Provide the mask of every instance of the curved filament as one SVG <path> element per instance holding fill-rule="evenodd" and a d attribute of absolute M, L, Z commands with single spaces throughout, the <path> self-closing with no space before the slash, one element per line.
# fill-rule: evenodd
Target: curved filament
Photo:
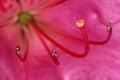
<path fill-rule="evenodd" d="M 25 61 L 27 58 L 29 46 L 28 40 L 28 36 L 27 33 L 23 36 L 25 36 L 24 39 L 24 44 L 22 41 L 23 46 L 19 44 L 16 46 L 16 52 L 17 56 L 21 59 L 19 60 Z"/>
<path fill-rule="evenodd" d="M 31 21 L 28 21 L 28 22 L 35 30 L 37 32 L 40 34 L 41 34 L 46 38 L 52 42 L 52 43 L 65 52 L 70 55 L 78 58 L 82 58 L 88 55 L 89 47 L 89 43 L 86 31 L 84 26 L 80 27 L 80 29 L 82 33 L 83 38 L 85 43 L 85 49 L 83 53 L 81 54 L 73 52 L 68 49 L 66 49 L 66 48 L 62 46 L 54 40 L 47 35 L 35 24 Z"/>
<path fill-rule="evenodd" d="M 43 38 L 39 35 L 38 36 L 39 38 L 43 44 L 49 55 L 52 59 L 55 64 L 58 65 L 59 65 L 59 60 L 58 62 L 57 56 L 51 55 L 55 53 L 56 52 L 51 52 L 51 51 L 45 42 Z"/>
<path fill-rule="evenodd" d="M 84 40 L 79 38 L 73 37 L 73 36 L 62 33 L 61 32 L 63 31 L 59 32 L 61 31 L 56 31 L 50 28 L 49 29 L 50 25 L 46 24 L 43 22 L 41 23 L 45 26 L 41 28 L 45 28 L 43 29 L 46 30 L 54 34 L 54 35 L 58 35 L 65 38 L 70 39 L 74 41 L 79 41 L 84 42 Z M 89 40 L 89 43 L 95 45 L 101 45 L 107 43 L 111 37 L 112 33 L 112 25 L 109 21 L 107 24 L 106 30 L 107 28 L 108 35 L 105 40 L 101 41 L 97 41 Z"/>

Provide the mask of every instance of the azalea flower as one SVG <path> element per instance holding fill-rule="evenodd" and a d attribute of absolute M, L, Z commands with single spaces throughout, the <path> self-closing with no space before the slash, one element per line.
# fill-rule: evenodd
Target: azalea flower
<path fill-rule="evenodd" d="M 111 76 L 112 75 L 108 73 L 113 73 L 117 74 L 119 73 L 115 70 L 117 66 L 118 67 L 117 63 L 113 63 L 117 61 L 116 59 L 116 55 L 114 55 L 114 52 L 110 52 L 113 47 L 108 47 L 114 44 L 116 44 L 111 42 L 119 42 L 114 38 L 108 43 L 112 34 L 112 28 L 119 20 L 112 21 L 113 17 L 109 16 L 114 12 L 105 12 L 108 8 L 115 9 L 105 3 L 111 3 L 108 1 L 102 1 L 102 4 L 99 4 L 99 1 L 95 1 L 83 0 L 79 1 L 61 0 L 1 0 L 0 7 L 0 27 L 1 33 L 0 37 L 1 45 L 0 49 L 1 55 L 1 62 L 0 69 L 3 70 L 0 74 L 0 78 L 3 80 L 9 79 L 10 80 L 48 80 L 48 78 L 52 80 L 104 80 L 111 79 L 114 77 L 119 80 L 119 76 L 115 75 Z M 53 65 L 52 60 L 56 64 L 60 66 Z M 105 9 L 101 9 L 106 5 L 108 5 Z M 112 64 L 109 63 L 111 60 Z M 50 57 L 52 59 L 49 59 L 49 55 Z M 96 64 L 99 63 L 100 65 Z M 118 48 L 115 49 L 118 50 Z M 117 15 L 117 10 L 116 13 Z"/>

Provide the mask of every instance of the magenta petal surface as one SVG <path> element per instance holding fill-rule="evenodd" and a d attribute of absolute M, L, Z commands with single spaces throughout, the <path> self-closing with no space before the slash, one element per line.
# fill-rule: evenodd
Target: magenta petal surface
<path fill-rule="evenodd" d="M 95 46 L 97 45 L 90 45 L 90 49 L 89 54 L 87 57 L 81 59 L 75 58 L 66 54 L 43 36 L 42 36 L 48 46 L 51 50 L 54 49 L 58 51 L 56 52 L 60 55 L 59 56 L 58 60 L 60 61 L 60 65 L 58 66 L 53 63 L 48 54 L 44 46 L 37 36 L 35 31 L 31 25 L 30 28 L 30 33 L 29 30 L 24 33 L 28 35 L 29 45 L 27 58 L 25 61 L 21 61 L 18 57 L 15 52 L 15 47 L 21 40 L 21 36 L 20 31 L 23 26 L 18 24 L 16 24 L 1 28 L 1 25 L 0 28 L 0 80 L 55 80 L 120 80 L 120 68 L 119 70 L 120 64 L 120 60 L 119 56 L 120 56 L 119 52 L 120 48 L 120 40 L 119 42 L 120 37 L 119 34 L 120 30 L 119 25 L 120 25 L 119 20 L 120 7 L 119 5 L 120 1 L 118 0 L 110 0 L 112 1 L 106 0 L 67 0 L 63 3 L 46 9 L 42 11 L 37 11 L 33 9 L 36 9 L 43 8 L 48 5 L 55 2 L 57 0 L 49 0 L 47 3 L 47 0 L 20 0 L 21 6 L 14 0 L 0 0 L 0 1 L 5 3 L 9 5 L 4 7 L 0 4 L 0 25 L 5 23 L 5 22 L 10 20 L 14 15 L 17 16 L 18 12 L 22 9 L 31 13 L 34 14 L 37 23 L 40 29 L 42 28 L 43 31 L 50 37 L 54 40 L 56 41 L 63 46 L 71 50 L 76 52 L 80 52 L 84 49 L 84 45 L 83 42 L 78 42 L 67 39 L 54 32 L 50 31 L 51 30 L 62 33 L 67 35 L 72 36 L 79 38 L 82 38 L 80 30 L 76 25 L 76 21 L 80 19 L 84 19 L 86 24 L 85 25 L 88 34 L 89 40 L 99 41 L 104 40 L 107 36 L 108 35 L 106 31 L 106 22 L 111 22 L 113 27 L 113 33 L 111 38 L 107 44 L 101 45 Z M 4 11 L 4 8 L 8 8 L 6 9 Z M 23 44 L 23 46 L 25 45 L 27 44 Z"/>

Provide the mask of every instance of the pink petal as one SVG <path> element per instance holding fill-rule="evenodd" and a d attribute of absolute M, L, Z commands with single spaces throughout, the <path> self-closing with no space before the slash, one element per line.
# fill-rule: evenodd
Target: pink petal
<path fill-rule="evenodd" d="M 59 56 L 60 66 L 58 66 L 54 65 L 51 59 L 50 60 L 45 49 L 35 34 L 32 34 L 32 40 L 30 37 L 30 42 L 29 55 L 26 61 L 27 62 L 22 63 L 16 55 L 14 49 L 15 51 L 16 42 L 18 42 L 20 38 L 19 33 L 19 29 L 17 25 L 13 28 L 1 29 L 0 40 L 0 45 L 1 43 L 0 50 L 1 55 L 0 62 L 0 70 L 3 72 L 0 72 L 0 79 L 5 80 L 7 79 L 12 80 L 21 80 L 25 79 L 32 80 L 49 80 L 47 79 L 54 80 L 105 80 L 109 79 L 114 80 L 118 80 L 120 79 L 119 74 L 120 70 L 119 69 L 120 65 L 118 64 L 120 63 L 119 58 L 119 51 L 120 49 L 119 44 L 120 44 L 119 40 L 120 36 L 119 35 L 120 29 L 118 28 L 119 24 L 119 23 L 116 22 L 119 21 L 119 11 L 118 7 L 119 1 L 113 1 L 115 0 L 109 1 L 91 1 L 87 0 L 81 1 L 75 1 L 68 0 L 68 1 L 62 4 L 47 10 L 42 16 L 41 18 L 41 15 L 36 15 L 36 18 L 40 26 L 40 20 L 48 24 L 51 24 L 50 28 L 63 33 L 66 34 L 77 37 L 81 37 L 80 34 L 79 30 L 75 25 L 75 24 L 77 20 L 82 18 L 86 21 L 86 25 L 85 26 L 87 30 L 89 37 L 90 40 L 95 40 L 100 41 L 104 39 L 105 39 L 108 34 L 106 32 L 106 22 L 109 21 L 114 24 L 113 25 L 113 32 L 112 39 L 106 44 L 98 46 L 94 45 L 91 45 L 90 51 L 88 56 L 82 59 L 77 59 L 68 55 L 65 54 L 46 39 L 45 40 L 48 45 L 51 49 L 55 48 L 60 55 Z M 56 39 L 56 37 L 53 32 L 53 34 L 47 34 L 55 40 L 61 43 L 61 45 L 65 46 L 76 51 L 78 50 L 79 52 L 79 48 L 83 46 L 77 44 L 79 43 L 77 42 L 73 42 L 71 40 L 71 42 L 63 38 L 58 35 Z M 77 47 L 75 47 L 75 44 L 80 47 Z M 25 3 L 23 0 L 24 5 L 25 7 Z M 72 48 L 73 46 L 74 44 L 74 49 Z M 43 27 L 45 26 L 41 26 L 39 27 Z M 62 39 L 63 41 L 60 40 Z"/>
<path fill-rule="evenodd" d="M 0 2 L 0 23 L 3 22 L 3 23 L 8 20 L 10 19 L 19 12 L 20 9 L 16 1 L 14 0 L 0 0 L 1 4 Z"/>
<path fill-rule="evenodd" d="M 48 13 L 44 13 L 44 14 L 42 17 L 38 15 L 36 18 L 41 21 L 41 20 L 48 21 L 45 23 L 50 23 L 56 25 L 51 27 L 51 28 L 64 33 L 74 36 L 80 36 L 77 31 L 78 31 L 75 25 L 76 20 L 81 19 L 85 19 L 89 37 L 90 40 L 102 40 L 107 36 L 106 29 L 106 22 L 109 21 L 112 23 L 113 23 L 113 32 L 112 39 L 108 42 L 110 43 L 103 45 L 99 46 L 91 46 L 91 49 L 89 54 L 88 57 L 87 57 L 83 59 L 75 59 L 66 55 L 61 52 L 62 56 L 61 54 L 60 56 L 64 57 L 59 59 L 60 63 L 61 61 L 61 68 L 65 80 L 78 80 L 80 79 L 85 80 L 89 79 L 90 80 L 105 80 L 111 78 L 109 79 L 115 80 L 113 79 L 119 80 L 120 78 L 118 75 L 119 75 L 119 51 L 120 50 L 119 45 L 119 40 L 120 36 L 118 35 L 120 30 L 119 30 L 118 26 L 120 25 L 116 22 L 120 20 L 119 19 L 117 16 L 119 15 L 119 10 L 115 7 L 117 7 L 117 5 L 120 2 L 112 0 L 115 2 L 106 1 L 102 1 L 100 4 L 99 1 L 90 1 L 87 0 L 83 1 L 69 1 L 63 4 L 56 7 L 57 8 L 51 8 L 49 11 L 48 9 Z M 65 30 L 66 31 L 61 30 L 57 30 L 57 28 L 60 28 Z M 57 39 L 55 38 L 57 37 L 52 36 L 55 40 Z M 75 8 L 73 5 L 73 4 L 77 6 Z M 75 49 L 79 48 L 77 47 L 73 48 Z M 58 41 L 60 42 L 61 40 L 56 40 Z M 70 46 L 71 46 L 71 44 L 67 44 Z M 111 17 L 111 15 L 113 16 L 115 17 Z M 59 49 L 58 52 L 60 53 Z M 74 68 L 73 66 L 74 64 Z M 114 76 L 113 74 L 114 72 Z"/>

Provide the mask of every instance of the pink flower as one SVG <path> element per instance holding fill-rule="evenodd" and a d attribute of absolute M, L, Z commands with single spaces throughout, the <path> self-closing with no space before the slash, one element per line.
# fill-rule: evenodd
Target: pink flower
<path fill-rule="evenodd" d="M 0 73 L 0 79 L 5 80 L 7 79 L 12 80 L 70 80 L 109 80 L 107 79 L 116 80 L 120 80 L 119 73 L 119 59 L 118 55 L 119 47 L 118 43 L 120 43 L 118 39 L 119 38 L 118 34 L 118 30 L 117 25 L 119 21 L 118 16 L 120 11 L 115 8 L 118 6 L 119 1 L 101 1 L 101 2 L 93 0 L 92 1 L 88 0 L 79 0 L 74 1 L 70 0 L 1 0 L 0 7 L 0 45 L 1 43 L 0 50 L 1 55 L 0 62 L 1 62 L 0 67 L 1 72 Z M 58 65 L 60 66 L 53 65 L 53 62 Z M 113 33 L 112 32 L 112 28 L 114 28 Z M 112 39 L 110 39 L 111 35 L 112 34 Z"/>

